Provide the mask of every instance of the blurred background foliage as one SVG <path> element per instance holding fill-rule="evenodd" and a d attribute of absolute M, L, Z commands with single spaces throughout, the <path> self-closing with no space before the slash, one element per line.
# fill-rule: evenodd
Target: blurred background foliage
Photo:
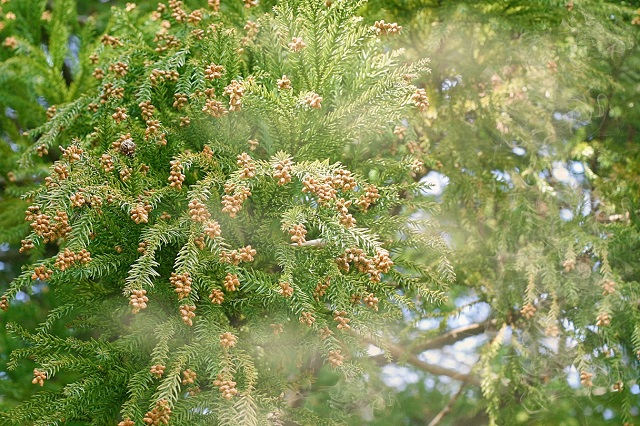
<path fill-rule="evenodd" d="M 434 184 L 428 195 L 440 204 L 440 220 L 452 249 L 458 279 L 446 305 L 423 305 L 425 316 L 398 325 L 395 342 L 416 358 L 462 371 L 481 373 L 486 380 L 479 386 L 431 374 L 412 363 L 382 368 L 381 406 L 354 413 L 353 424 L 429 424 L 439 414 L 444 414 L 441 424 L 487 424 L 487 412 L 498 411 L 513 424 L 546 425 L 636 424 L 640 423 L 637 351 L 640 347 L 640 135 L 640 51 L 640 1 L 485 0 L 481 1 L 369 0 L 361 14 L 371 24 L 380 19 L 403 25 L 401 37 L 385 40 L 393 48 L 404 48 L 407 61 L 429 56 L 433 72 L 418 84 L 426 88 L 432 105 L 426 113 L 396 127 L 398 154 L 414 153 L 422 156 L 426 169 L 416 177 Z M 87 58 L 109 26 L 111 6 L 124 7 L 127 2 L 78 0 L 74 8 L 71 0 L 3 1 L 0 20 L 0 229 L 0 288 L 4 289 L 30 257 L 19 253 L 20 241 L 29 229 L 22 215 L 28 204 L 19 197 L 40 183 L 15 169 L 20 152 L 31 142 L 22 134 L 45 121 L 47 108 L 76 99 L 95 83 Z M 37 390 L 30 384 L 33 366 L 22 364 L 15 370 L 6 370 L 7 355 L 19 343 L 0 330 L 0 409 L 8 409 Z M 3 319 L 34 329 L 56 305 L 44 283 L 15 303 Z M 263 0 L 258 8 L 245 10 L 241 0 L 222 0 L 222 10 L 239 29 L 253 16 L 268 12 L 275 1 Z M 321 389 L 332 381 L 329 371 L 317 383 L 306 403 L 319 411 L 332 409 Z M 483 327 L 466 339 L 452 338 L 444 345 L 422 350 L 448 331 L 476 325 Z M 618 297 L 602 298 L 602 281 L 614 280 Z M 611 326 L 600 332 L 593 324 L 604 311 L 611 317 Z M 579 370 L 594 373 L 592 388 L 580 385 Z M 43 170 L 60 156 L 54 149 L 41 158 Z M 157 2 L 138 1 L 141 11 L 154 11 Z M 521 312 L 528 303 L 538 309 L 531 319 Z M 203 0 L 186 0 L 190 8 L 207 6 Z M 557 332 L 567 340 L 549 343 Z M 61 328 L 57 332 L 62 338 L 74 332 Z M 494 347 L 496 335 L 506 343 Z M 30 254 L 32 260 L 44 254 L 37 251 Z M 611 388 L 622 381 L 622 390 Z"/>

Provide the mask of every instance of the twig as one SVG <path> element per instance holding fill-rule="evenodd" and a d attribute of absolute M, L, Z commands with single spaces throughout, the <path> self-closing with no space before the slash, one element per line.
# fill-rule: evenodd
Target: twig
<path fill-rule="evenodd" d="M 388 348 L 389 352 L 395 360 L 403 359 L 409 364 L 424 371 L 434 375 L 445 376 L 471 384 L 480 385 L 479 378 L 453 370 L 424 362 L 398 345 L 389 342 L 385 342 L 384 346 Z M 359 336 L 363 341 L 369 344 L 378 345 L 373 339 L 363 336 Z"/>
<path fill-rule="evenodd" d="M 444 417 L 451 411 L 452 407 L 460 396 L 461 396 L 468 382 L 463 381 L 460 386 L 456 394 L 451 398 L 447 404 L 434 418 L 427 426 L 436 426 L 441 423 Z"/>
<path fill-rule="evenodd" d="M 318 247 L 322 247 L 326 246 L 326 242 L 324 240 L 320 239 L 316 239 L 312 240 L 306 241 L 304 243 L 300 244 L 294 243 L 290 245 L 297 246 Z"/>
<path fill-rule="evenodd" d="M 477 323 L 455 329 L 411 348 L 412 352 L 416 353 L 420 353 L 427 350 L 440 348 L 457 342 L 473 336 L 481 335 L 491 326 L 495 325 L 495 320 L 485 323 Z"/>

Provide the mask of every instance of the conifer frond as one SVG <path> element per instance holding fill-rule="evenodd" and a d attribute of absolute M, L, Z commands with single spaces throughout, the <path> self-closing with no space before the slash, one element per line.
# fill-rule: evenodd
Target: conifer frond
<path fill-rule="evenodd" d="M 245 38 L 223 27 L 236 19 L 200 10 L 190 11 L 179 1 L 160 7 L 153 20 L 134 13 L 115 12 L 106 34 L 84 59 L 98 67 L 84 96 L 60 106 L 50 121 L 29 133 L 37 143 L 23 157 L 23 166 L 31 165 L 38 149 L 62 146 L 63 156 L 50 168 L 45 187 L 27 194 L 35 199 L 29 211 L 34 242 L 59 241 L 58 253 L 22 275 L 6 294 L 10 298 L 31 284 L 31 275 L 51 277 L 51 287 L 64 294 L 63 305 L 53 310 L 37 332 L 15 331 L 31 348 L 14 352 L 15 357 L 31 355 L 50 379 L 72 370 L 78 375 L 63 388 L 53 417 L 104 424 L 127 418 L 139 423 L 146 414 L 171 409 L 170 424 L 268 424 L 269 409 L 295 421 L 335 424 L 304 410 L 285 414 L 278 396 L 289 387 L 307 386 L 313 381 L 302 373 L 290 380 L 291 366 L 278 367 L 284 359 L 325 360 L 344 381 L 359 381 L 364 375 L 362 351 L 345 362 L 338 355 L 359 342 L 345 331 L 354 328 L 370 334 L 401 317 L 403 309 L 415 309 L 418 298 L 434 300 L 441 296 L 437 289 L 453 279 L 443 241 L 405 226 L 405 212 L 389 213 L 395 206 L 424 208 L 411 174 L 415 158 L 375 160 L 381 130 L 407 114 L 413 86 L 406 82 L 403 73 L 426 71 L 426 62 L 403 66 L 400 51 L 387 52 L 374 31 L 354 15 L 363 2 L 285 1 L 259 20 L 259 30 L 248 23 Z M 429 248 L 434 262 L 414 277 L 407 276 L 398 250 L 406 247 Z M 61 339 L 50 333 L 61 323 L 77 330 L 94 330 L 95 340 Z M 289 354 L 285 347 L 266 352 L 270 335 L 286 334 L 282 339 L 297 340 Z M 355 398 L 355 388 L 346 389 L 334 397 Z M 373 167 L 383 172 L 370 180 Z M 62 55 L 66 46 L 58 45 L 56 55 Z M 402 191 L 416 196 L 402 200 Z"/>

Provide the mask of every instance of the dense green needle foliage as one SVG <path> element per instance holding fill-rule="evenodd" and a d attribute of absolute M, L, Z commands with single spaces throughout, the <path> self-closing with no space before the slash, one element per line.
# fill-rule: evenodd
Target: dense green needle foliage
<path fill-rule="evenodd" d="M 118 3 L 120 9 L 89 1 L 8 1 L 0 12 L 0 133 L 0 241 L 0 282 L 3 286 L 0 394 L 0 424 L 192 425 L 443 424 L 634 424 L 639 417 L 640 299 L 638 252 L 640 248 L 639 50 L 640 6 L 637 1 L 440 1 L 200 0 Z M 401 364 L 401 370 L 379 369 L 386 364 Z"/>
<path fill-rule="evenodd" d="M 162 7 L 152 17 L 115 9 L 112 24 L 92 54 L 79 60 L 94 62 L 96 83 L 74 100 L 49 108 L 50 120 L 29 133 L 36 142 L 24 153 L 18 178 L 43 172 L 37 155 L 60 149 L 62 157 L 53 164 L 43 186 L 27 194 L 32 234 L 22 242 L 25 250 L 58 240 L 59 254 L 36 261 L 14 281 L 4 296 L 9 300 L 36 280 L 47 281 L 60 304 L 35 333 L 15 324 L 8 327 L 30 345 L 12 352 L 14 367 L 24 355 L 35 360 L 34 384 L 70 372 L 75 377 L 59 392 L 44 391 L 6 416 L 14 423 L 51 424 L 76 420 L 98 424 L 158 422 L 166 415 L 172 424 L 260 424 L 268 418 L 313 419 L 314 413 L 290 401 L 323 361 L 337 369 L 344 385 L 334 387 L 344 400 L 356 404 L 362 398 L 364 347 L 358 342 L 362 335 L 376 340 L 389 320 L 402 317 L 402 310 L 417 310 L 416 297 L 431 302 L 441 299 L 454 274 L 445 257 L 448 250 L 441 238 L 424 232 L 424 225 L 405 216 L 415 206 L 430 207 L 416 198 L 423 186 L 411 177 L 423 167 L 417 158 L 384 156 L 394 143 L 389 128 L 413 107 L 425 105 L 426 99 L 410 82 L 414 75 L 428 71 L 423 60 L 413 65 L 399 65 L 397 52 L 385 50 L 375 29 L 354 16 L 359 5 L 293 1 L 280 4 L 272 14 L 247 25 L 244 36 L 229 26 L 215 10 L 186 10 L 178 1 Z M 60 339 L 50 328 L 62 320 L 79 335 Z M 423 251 L 422 265 L 402 260 L 405 246 Z"/>

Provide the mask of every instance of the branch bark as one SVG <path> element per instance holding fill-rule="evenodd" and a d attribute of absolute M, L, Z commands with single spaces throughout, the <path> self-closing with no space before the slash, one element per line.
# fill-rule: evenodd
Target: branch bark
<path fill-rule="evenodd" d="M 479 379 L 477 377 L 467 374 L 461 373 L 457 371 L 431 364 L 423 361 L 400 346 L 389 342 L 385 342 L 385 345 L 395 361 L 400 360 L 406 360 L 407 363 L 419 369 L 434 375 L 445 376 L 471 384 L 478 385 L 480 384 Z M 365 336 L 359 336 L 366 343 L 374 345 L 380 345 L 370 338 Z"/>
<path fill-rule="evenodd" d="M 425 342 L 421 344 L 416 345 L 411 348 L 413 353 L 420 353 L 427 350 L 442 348 L 442 347 L 453 344 L 466 338 L 483 334 L 487 329 L 495 325 L 495 320 L 483 323 L 477 323 L 455 329 Z"/>
<path fill-rule="evenodd" d="M 301 244 L 295 243 L 289 244 L 292 246 L 298 246 L 315 247 L 319 247 L 321 248 L 326 246 L 326 241 L 325 241 L 321 239 L 316 239 L 312 240 L 308 240 Z"/>
<path fill-rule="evenodd" d="M 460 387 L 456 394 L 451 398 L 447 404 L 436 416 L 427 426 L 436 426 L 441 423 L 444 417 L 450 412 L 452 407 L 461 395 L 466 387 L 467 383 L 466 381 L 461 383 Z"/>

